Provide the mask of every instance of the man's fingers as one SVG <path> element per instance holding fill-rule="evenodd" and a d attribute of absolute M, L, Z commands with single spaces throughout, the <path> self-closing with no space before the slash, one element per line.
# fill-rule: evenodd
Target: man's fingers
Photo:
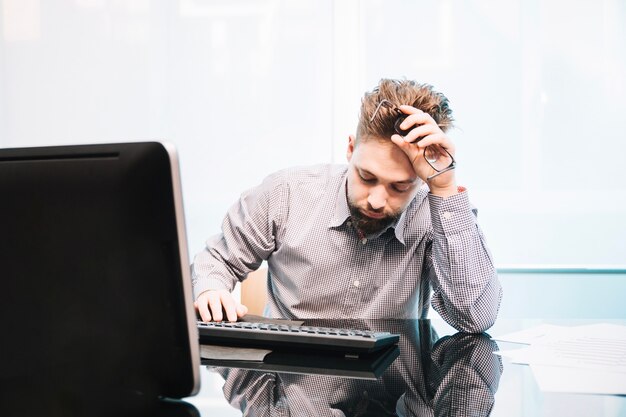
<path fill-rule="evenodd" d="M 203 321 L 207 322 L 211 321 L 212 316 L 211 315 L 208 308 L 206 296 L 201 295 L 195 303 L 201 318 Z"/>
<path fill-rule="evenodd" d="M 198 297 L 194 304 L 198 311 L 202 320 L 207 322 L 212 320 L 218 322 L 225 319 L 232 322 L 237 321 L 237 318 L 245 315 L 248 311 L 247 307 L 236 302 L 228 290 L 209 290 Z"/>
<path fill-rule="evenodd" d="M 406 152 L 416 147 L 412 146 L 413 145 L 404 139 L 406 138 L 398 134 L 393 134 L 391 137 L 392 142 L 402 149 L 402 150 Z"/>
<path fill-rule="evenodd" d="M 221 306 L 226 314 L 226 319 L 231 322 L 237 321 L 237 314 L 236 310 L 237 306 L 235 301 L 232 296 L 228 292 L 224 291 L 220 291 Z M 220 320 L 215 320 L 218 321 Z"/>
<path fill-rule="evenodd" d="M 404 141 L 411 143 L 419 144 L 419 146 L 422 146 L 422 140 L 426 137 L 433 134 L 437 134 L 439 131 L 439 127 L 427 124 L 425 125 L 421 125 L 414 128 L 404 137 Z"/>
<path fill-rule="evenodd" d="M 391 138 L 392 142 L 400 148 L 408 157 L 412 162 L 424 151 L 412 143 L 405 141 L 404 137 L 397 134 L 393 134 Z"/>
<path fill-rule="evenodd" d="M 453 144 L 443 132 L 439 133 L 428 135 L 415 144 L 421 148 L 433 145 L 438 145 L 442 147 L 447 150 L 450 154 L 454 155 L 455 150 Z"/>
<path fill-rule="evenodd" d="M 404 130 L 407 130 L 418 125 L 422 125 L 431 124 L 437 126 L 433 118 L 427 113 L 418 110 L 416 113 L 410 114 L 406 117 L 404 121 L 401 123 L 399 127 Z"/>
<path fill-rule="evenodd" d="M 211 291 L 208 295 L 208 305 L 212 314 L 213 321 L 223 321 L 222 306 L 219 293 L 215 291 Z"/>
<path fill-rule="evenodd" d="M 248 310 L 247 306 L 246 306 L 242 304 L 238 304 L 237 307 L 237 315 L 238 317 L 242 317 L 247 314 Z"/>

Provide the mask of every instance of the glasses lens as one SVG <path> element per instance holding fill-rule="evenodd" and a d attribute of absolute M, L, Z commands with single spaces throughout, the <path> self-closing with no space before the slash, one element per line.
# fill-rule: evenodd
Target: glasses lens
<path fill-rule="evenodd" d="M 403 116 L 399 116 L 396 120 L 394 124 L 394 128 L 396 132 L 402 136 L 405 136 L 410 132 L 411 128 L 404 130 L 400 128 L 400 124 L 405 120 L 407 116 L 405 115 Z"/>
<path fill-rule="evenodd" d="M 453 159 L 451 155 L 443 148 L 437 145 L 432 145 L 427 147 L 424 152 L 424 157 L 429 164 L 430 164 L 432 168 L 439 172 L 449 167 L 453 163 Z"/>

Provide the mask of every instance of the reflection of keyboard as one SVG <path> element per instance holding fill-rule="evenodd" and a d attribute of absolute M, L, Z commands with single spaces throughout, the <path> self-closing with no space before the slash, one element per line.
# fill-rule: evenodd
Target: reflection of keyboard
<path fill-rule="evenodd" d="M 318 352 L 306 352 L 296 349 L 292 351 L 282 350 L 275 350 L 264 356 L 262 361 L 245 358 L 211 359 L 201 357 L 201 364 L 212 367 L 224 367 L 271 372 L 334 376 L 351 378 L 377 380 L 401 353 L 396 345 L 391 346 L 368 354 L 363 354 L 356 358 L 349 354 L 326 354 Z"/>
<path fill-rule="evenodd" d="M 198 321 L 197 325 L 201 344 L 215 344 L 231 346 L 261 347 L 271 349 L 280 349 L 284 348 L 295 349 L 333 351 L 343 353 L 366 353 L 375 351 L 398 342 L 400 336 L 386 332 L 377 332 L 362 330 L 307 326 L 297 326 L 282 324 L 242 322 L 204 322 Z"/>

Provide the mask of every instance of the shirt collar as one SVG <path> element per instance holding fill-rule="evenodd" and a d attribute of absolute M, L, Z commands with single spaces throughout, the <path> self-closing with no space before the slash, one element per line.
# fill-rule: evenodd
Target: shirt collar
<path fill-rule="evenodd" d="M 405 246 L 404 236 L 404 232 L 406 224 L 406 216 L 407 210 L 405 209 L 397 221 L 395 225 L 394 231 L 396 239 Z"/>
<path fill-rule="evenodd" d="M 333 228 L 338 227 L 342 225 L 347 221 L 350 216 L 350 213 L 347 201 L 346 187 L 347 185 L 347 170 L 344 174 L 340 187 L 338 187 L 335 203 L 334 211 L 329 224 L 329 228 Z"/>
<path fill-rule="evenodd" d="M 401 215 L 395 227 L 395 231 L 396 237 L 404 246 L 405 243 L 404 238 L 404 234 L 406 227 L 407 221 L 409 221 L 407 218 L 407 214 L 411 209 L 413 207 L 419 206 L 427 197 L 429 192 L 429 188 L 426 184 L 422 184 L 415 196 Z"/>

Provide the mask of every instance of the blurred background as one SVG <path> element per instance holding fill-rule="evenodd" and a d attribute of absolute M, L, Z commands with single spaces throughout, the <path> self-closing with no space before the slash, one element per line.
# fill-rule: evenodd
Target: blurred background
<path fill-rule="evenodd" d="M 537 317 L 570 315 L 585 317 L 626 317 L 622 294 L 626 293 L 626 180 L 621 156 L 626 150 L 623 116 L 626 109 L 626 3 L 620 0 L 441 1 L 399 0 L 0 0 L 0 147 L 15 147 L 164 139 L 176 145 L 180 154 L 190 255 L 201 250 L 207 237 L 218 232 L 224 213 L 243 190 L 260 182 L 267 173 L 289 166 L 344 161 L 348 135 L 355 131 L 361 96 L 382 78 L 406 78 L 428 83 L 449 97 L 458 127 L 450 133 L 457 146 L 459 184 L 466 185 L 505 285 L 504 316 L 528 315 L 528 303 L 534 304 Z"/>

